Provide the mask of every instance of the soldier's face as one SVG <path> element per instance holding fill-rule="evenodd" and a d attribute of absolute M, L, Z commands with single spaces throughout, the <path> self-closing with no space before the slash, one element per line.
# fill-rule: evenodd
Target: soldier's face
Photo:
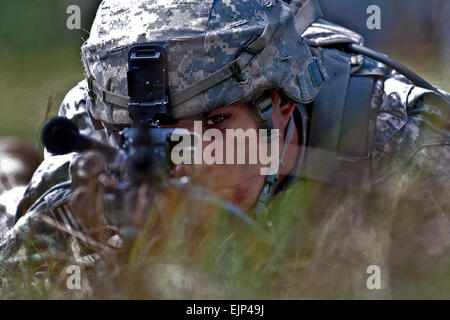
<path fill-rule="evenodd" d="M 205 186 L 217 193 L 220 197 L 233 203 L 242 210 L 246 211 L 252 208 L 256 202 L 263 187 L 266 176 L 261 174 L 261 168 L 267 168 L 267 165 L 259 164 L 250 164 L 249 158 L 250 152 L 254 152 L 255 146 L 251 147 L 249 139 L 245 139 L 244 146 L 246 158 L 245 164 L 226 164 L 226 160 L 223 164 L 206 164 L 204 160 L 202 164 L 191 166 L 178 166 L 175 171 L 177 176 L 188 175 L 192 177 L 192 182 L 198 184 Z M 241 129 L 244 131 L 251 129 L 258 133 L 258 123 L 251 105 L 243 103 L 239 103 L 218 109 L 196 120 L 182 120 L 174 127 L 183 128 L 194 132 L 194 121 L 198 121 L 197 126 L 201 121 L 202 133 L 209 129 L 217 129 L 222 133 L 223 139 L 220 143 L 222 147 L 224 157 L 226 159 L 227 147 L 234 150 L 234 155 L 237 155 L 237 148 L 242 148 L 243 146 L 235 140 L 228 138 L 226 133 L 228 129 Z M 293 109 L 288 111 L 289 114 L 283 114 L 280 108 L 280 98 L 278 94 L 271 92 L 272 100 L 274 104 L 274 110 L 273 119 L 275 128 L 280 130 L 280 133 L 283 133 Z M 203 152 L 212 141 L 203 141 L 202 146 Z M 281 134 L 278 144 L 283 144 L 283 137 Z M 260 140 L 258 136 L 258 143 L 258 145 Z"/>

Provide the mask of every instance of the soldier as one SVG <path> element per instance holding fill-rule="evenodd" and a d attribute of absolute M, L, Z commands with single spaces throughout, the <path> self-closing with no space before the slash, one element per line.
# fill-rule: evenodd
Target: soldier
<path fill-rule="evenodd" d="M 281 168 L 277 174 L 265 176 L 259 174 L 260 165 L 201 165 L 192 176 L 193 181 L 206 186 L 251 215 L 263 217 L 266 226 L 273 226 L 278 219 L 270 209 L 273 196 L 302 190 L 310 195 L 308 209 L 309 232 L 317 230 L 312 255 L 303 258 L 311 263 L 302 284 L 286 282 L 286 295 L 320 297 L 346 296 L 379 297 L 409 297 L 400 284 L 404 272 L 412 273 L 423 291 L 414 293 L 421 297 L 429 293 L 424 287 L 426 271 L 433 267 L 438 275 L 445 273 L 450 244 L 449 204 L 449 107 L 447 95 L 389 58 L 363 47 L 363 38 L 356 33 L 321 19 L 320 8 L 315 0 L 295 1 L 289 5 L 278 0 L 224 1 L 203 1 L 199 2 L 140 0 L 129 1 L 104 0 L 99 8 L 89 38 L 81 49 L 86 78 L 68 93 L 58 113 L 76 122 L 83 133 L 117 146 L 120 129 L 134 125 L 142 113 L 131 107 L 128 66 L 132 46 L 150 45 L 144 50 L 167 54 L 167 70 L 160 65 L 168 82 L 169 100 L 160 109 L 142 111 L 163 126 L 193 129 L 193 120 L 201 121 L 203 127 L 224 131 L 228 129 L 278 129 L 279 139 Z M 56 156 L 48 154 L 32 179 L 16 216 L 16 226 L 2 243 L 3 252 L 17 245 L 21 227 L 27 229 L 37 208 L 53 211 L 65 208 L 71 193 L 69 167 L 80 158 L 74 154 Z M 367 291 L 365 278 L 367 266 L 380 265 L 385 281 L 379 292 Z M 184 176 L 189 170 L 181 165 L 177 173 Z M 337 288 L 339 281 L 350 283 L 354 284 Z M 285 237 L 297 239 L 299 232 Z"/>
<path fill-rule="evenodd" d="M 19 139 L 15 138 L 2 138 L 0 141 L 0 226 L 0 237 L 13 224 L 15 210 L 18 202 L 23 196 L 26 186 L 31 178 L 33 173 L 40 163 L 40 157 L 37 151 L 31 146 Z"/>

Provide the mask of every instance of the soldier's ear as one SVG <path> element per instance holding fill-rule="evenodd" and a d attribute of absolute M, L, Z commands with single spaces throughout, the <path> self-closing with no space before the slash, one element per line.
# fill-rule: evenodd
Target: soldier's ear
<path fill-rule="evenodd" d="M 295 108 L 295 102 L 291 100 L 287 99 L 286 98 L 285 103 L 282 102 L 280 106 L 280 113 L 284 115 L 289 119 L 293 112 Z"/>
<path fill-rule="evenodd" d="M 288 99 L 288 98 L 273 90 L 272 91 L 271 89 L 270 94 L 275 111 L 277 109 L 279 109 L 282 117 L 285 118 L 289 119 L 293 112 L 295 107 L 295 102 L 292 101 Z"/>
<path fill-rule="evenodd" d="M 274 123 L 276 129 L 284 130 L 287 125 L 295 107 L 295 102 L 292 101 L 286 98 L 283 98 L 280 94 L 273 90 L 271 90 L 270 95 L 274 109 L 272 116 L 273 123 Z"/>

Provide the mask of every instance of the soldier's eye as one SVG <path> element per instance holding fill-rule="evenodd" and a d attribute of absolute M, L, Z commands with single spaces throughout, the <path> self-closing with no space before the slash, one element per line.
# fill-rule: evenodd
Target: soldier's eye
<path fill-rule="evenodd" d="M 230 118 L 228 115 L 221 114 L 217 114 L 217 115 L 212 116 L 206 119 L 206 122 L 207 126 L 213 126 L 217 125 Z"/>

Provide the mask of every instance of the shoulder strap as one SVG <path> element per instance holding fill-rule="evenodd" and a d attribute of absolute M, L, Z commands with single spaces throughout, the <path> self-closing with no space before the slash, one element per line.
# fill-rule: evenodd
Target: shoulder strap
<path fill-rule="evenodd" d="M 310 128 L 305 163 L 300 175 L 300 177 L 351 189 L 358 188 L 361 182 L 369 178 L 369 168 L 371 145 L 370 140 L 373 139 L 370 128 L 371 124 L 370 119 L 376 115 L 371 103 L 375 79 L 371 76 L 350 76 L 350 64 L 344 55 L 335 50 L 325 50 L 323 57 L 323 62 L 331 79 L 325 84 L 312 106 Z"/>
<path fill-rule="evenodd" d="M 337 156 L 339 144 L 339 136 L 343 114 L 348 84 L 350 76 L 350 63 L 342 56 L 340 56 L 338 50 L 324 50 L 322 60 L 330 79 L 324 83 L 322 88 L 312 105 L 311 117 L 308 138 L 308 144 L 305 161 L 300 175 L 303 178 L 310 179 L 325 183 L 329 181 L 336 165 Z"/>

